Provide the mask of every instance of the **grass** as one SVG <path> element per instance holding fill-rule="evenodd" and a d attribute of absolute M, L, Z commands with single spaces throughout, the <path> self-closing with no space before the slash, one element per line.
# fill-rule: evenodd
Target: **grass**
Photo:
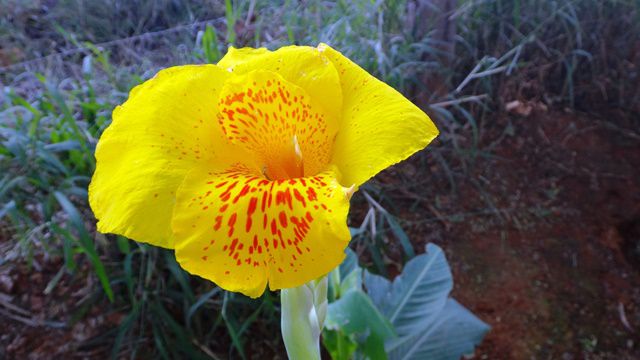
<path fill-rule="evenodd" d="M 9 245 L 13 257 L 0 260 L 0 267 L 41 262 L 43 256 L 63 259 L 63 264 L 46 288 L 52 291 L 65 274 L 83 282 L 87 264 L 98 282 L 84 284 L 93 294 L 77 305 L 68 326 L 85 317 L 93 307 L 123 317 L 118 326 L 75 346 L 104 348 L 111 356 L 137 358 L 150 349 L 161 358 L 269 357 L 282 351 L 282 344 L 259 339 L 271 339 L 278 326 L 279 310 L 275 294 L 268 293 L 256 302 L 224 291 L 179 269 L 171 253 L 115 236 L 96 234 L 92 215 L 87 206 L 87 186 L 95 164 L 93 153 L 99 135 L 109 123 L 112 108 L 125 100 L 129 89 L 166 65 L 196 62 L 216 62 L 230 45 L 278 47 L 282 45 L 327 42 L 420 104 L 436 119 L 442 132 L 438 145 L 412 162 L 434 182 L 445 183 L 455 196 L 457 182 L 472 170 L 478 158 L 493 156 L 486 135 L 497 131 L 508 137 L 509 128 L 497 129 L 493 119 L 509 100 L 538 101 L 550 106 L 589 110 L 595 107 L 615 107 L 631 113 L 639 112 L 638 67 L 640 36 L 640 11 L 637 1 L 463 1 L 446 17 L 455 23 L 454 52 L 449 54 L 435 24 L 423 29 L 413 19 L 430 19 L 403 1 L 308 1 L 304 2 L 230 1 L 213 4 L 203 1 L 103 2 L 61 1 L 48 10 L 41 10 L 40 1 L 6 1 L 12 19 L 0 19 L 0 79 L 5 87 L 0 99 L 0 226 L 2 242 Z M 377 272 L 386 273 L 388 258 L 399 258 L 382 237 L 393 236 L 400 244 L 400 258 L 408 259 L 415 254 L 397 216 L 403 211 L 384 193 L 394 189 L 374 182 L 365 186 L 368 195 L 356 197 L 354 209 L 360 209 L 362 224 L 352 221 L 357 235 L 353 245 L 366 253 Z M 430 198 L 422 180 L 404 178 L 402 187 Z M 487 197 L 487 207 L 495 207 Z"/>

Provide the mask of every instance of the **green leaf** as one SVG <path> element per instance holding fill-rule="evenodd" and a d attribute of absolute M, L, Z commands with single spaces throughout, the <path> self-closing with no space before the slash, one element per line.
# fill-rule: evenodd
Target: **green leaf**
<path fill-rule="evenodd" d="M 221 59 L 222 55 L 219 49 L 217 34 L 214 27 L 207 25 L 202 38 L 202 46 L 205 57 L 205 60 L 209 63 L 217 63 Z"/>
<path fill-rule="evenodd" d="M 325 327 L 330 330 L 340 330 L 349 335 L 363 334 L 376 336 L 379 339 L 386 339 L 396 336 L 393 327 L 387 319 L 381 314 L 368 296 L 363 292 L 359 290 L 350 290 L 344 294 L 340 299 L 328 305 L 327 317 L 325 321 Z"/>
<path fill-rule="evenodd" d="M 233 345 L 239 354 L 241 359 L 247 359 L 245 354 L 241 336 L 237 330 L 237 321 L 234 316 L 229 310 L 229 308 L 233 294 L 225 291 L 223 299 L 223 304 L 221 314 L 226 326 Z"/>
<path fill-rule="evenodd" d="M 348 276 L 353 270 L 359 269 L 358 258 L 356 254 L 352 249 L 347 247 L 345 251 L 346 256 L 342 263 L 339 265 L 340 271 L 341 276 L 344 277 Z"/>
<path fill-rule="evenodd" d="M 233 4 L 231 0 L 225 0 L 225 11 L 227 30 L 227 42 L 232 45 L 233 45 L 236 39 L 235 24 L 237 19 L 236 14 L 233 8 Z"/>
<path fill-rule="evenodd" d="M 454 300 L 449 298 L 453 283 L 450 269 L 441 249 L 437 245 L 427 244 L 426 253 L 418 256 L 407 263 L 402 273 L 392 282 L 373 274 L 365 272 L 364 283 L 372 300 L 389 319 L 397 331 L 398 337 L 387 341 L 385 348 L 391 360 L 400 359 L 404 360 L 415 359 L 458 360 L 462 356 L 473 352 L 474 348 L 482 339 L 489 327 Z"/>
<path fill-rule="evenodd" d="M 390 359 L 406 359 L 459 360 L 462 356 L 473 354 L 476 345 L 480 343 L 490 327 L 453 299 L 448 299 L 445 306 L 440 312 L 431 325 L 415 336 L 411 337 L 411 341 L 404 342 L 403 346 L 390 353 Z"/>
<path fill-rule="evenodd" d="M 77 150 L 81 148 L 80 144 L 78 141 L 72 140 L 67 140 L 61 142 L 50 144 L 45 145 L 43 148 L 48 151 L 53 152 L 60 152 L 72 150 Z"/>
<path fill-rule="evenodd" d="M 191 320 L 193 316 L 201 306 L 207 302 L 210 298 L 222 291 L 219 287 L 215 287 L 199 297 L 197 301 L 189 308 L 187 315 L 187 327 L 191 329 Z"/>
<path fill-rule="evenodd" d="M 173 252 L 167 251 L 163 252 L 166 264 L 166 265 L 169 270 L 182 289 L 182 294 L 190 304 L 196 301 L 193 292 L 189 283 L 189 275 L 180 267 L 175 258 Z"/>
<path fill-rule="evenodd" d="M 435 245 L 428 244 L 426 253 L 414 258 L 407 263 L 402 273 L 392 283 L 384 278 L 369 273 L 365 273 L 364 281 L 369 295 L 373 301 L 389 319 L 394 326 L 399 336 L 414 334 L 428 325 L 444 306 L 449 293 L 453 285 L 452 276 L 447 262 L 441 249 Z"/>
<path fill-rule="evenodd" d="M 341 264 L 339 268 L 341 279 L 339 290 L 339 294 L 343 294 L 347 293 L 350 289 L 361 290 L 362 288 L 362 270 L 359 266 L 357 256 L 354 251 L 349 248 L 345 250 L 346 254 L 346 258 Z"/>
<path fill-rule="evenodd" d="M 120 351 L 123 341 L 126 335 L 130 330 L 135 321 L 138 317 L 140 313 L 141 307 L 139 303 L 134 305 L 133 309 L 131 311 L 120 324 L 118 327 L 117 332 L 112 349 L 111 356 L 112 359 L 116 359 L 119 351 Z"/>
<path fill-rule="evenodd" d="M 84 225 L 83 220 L 79 212 L 76 208 L 63 193 L 56 191 L 54 194 L 55 198 L 69 217 L 70 222 L 78 234 L 78 241 L 85 253 L 86 253 L 105 292 L 110 301 L 113 302 L 114 298 L 113 292 L 104 266 L 98 255 L 94 242 Z"/>
<path fill-rule="evenodd" d="M 122 254 L 129 254 L 130 250 L 129 241 L 128 239 L 122 236 L 117 236 L 116 239 L 118 248 Z"/>
<path fill-rule="evenodd" d="M 12 210 L 13 210 L 16 208 L 16 204 L 14 200 L 12 200 L 8 202 L 2 205 L 2 206 L 0 209 L 0 220 L 7 214 Z"/>
<path fill-rule="evenodd" d="M 389 225 L 391 230 L 400 243 L 404 251 L 408 258 L 412 258 L 416 256 L 409 238 L 397 221 L 393 215 L 386 213 L 385 217 Z"/>
<path fill-rule="evenodd" d="M 357 349 L 358 343 L 353 340 L 342 332 L 341 331 L 324 329 L 322 337 L 322 341 L 324 346 L 330 354 L 332 360 L 349 360 L 353 358 L 353 355 Z"/>

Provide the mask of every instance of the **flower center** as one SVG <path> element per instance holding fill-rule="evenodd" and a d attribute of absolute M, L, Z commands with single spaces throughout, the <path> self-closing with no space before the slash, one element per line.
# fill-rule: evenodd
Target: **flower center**
<path fill-rule="evenodd" d="M 325 170 L 330 160 L 333 143 L 337 129 L 337 124 L 329 124 L 322 110 L 303 89 L 287 81 L 276 73 L 265 71 L 255 71 L 244 75 L 236 76 L 226 82 L 221 92 L 218 107 L 219 111 L 218 120 L 224 133 L 231 142 L 245 148 L 253 157 L 253 161 L 265 178 L 272 180 L 289 179 L 315 175 Z"/>
<path fill-rule="evenodd" d="M 304 175 L 304 163 L 301 150 L 296 135 L 294 135 L 291 142 L 291 149 L 274 159 L 263 165 L 262 170 L 262 174 L 269 180 L 291 179 L 305 176 Z"/>

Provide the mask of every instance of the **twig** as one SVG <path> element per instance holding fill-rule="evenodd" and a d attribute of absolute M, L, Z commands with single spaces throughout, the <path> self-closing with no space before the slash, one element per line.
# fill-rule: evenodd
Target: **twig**
<path fill-rule="evenodd" d="M 442 108 L 447 107 L 453 105 L 457 105 L 463 103 L 482 100 L 488 97 L 488 94 L 480 94 L 482 95 L 477 95 L 462 97 L 462 98 L 445 101 L 440 102 L 429 105 L 431 107 L 440 107 Z"/>
<path fill-rule="evenodd" d="M 479 67 L 482 63 L 481 61 L 474 69 L 465 79 L 454 91 L 454 93 L 459 93 L 471 80 L 503 72 L 505 70 L 509 67 L 507 66 L 502 66 L 494 68 L 480 72 L 476 72 Z"/>
<path fill-rule="evenodd" d="M 216 360 L 220 360 L 220 358 L 211 350 L 207 347 L 199 342 L 194 338 L 193 341 L 193 343 L 197 346 L 207 355 L 211 358 Z"/>
<path fill-rule="evenodd" d="M 441 223 L 445 226 L 445 230 L 450 230 L 452 226 L 450 222 L 442 215 L 440 211 L 435 208 L 430 202 L 430 200 L 424 197 L 414 193 L 404 188 L 400 188 L 400 192 L 404 194 L 408 198 L 420 201 L 430 210 Z"/>
<path fill-rule="evenodd" d="M 619 301 L 618 306 L 618 310 L 620 319 L 622 323 L 628 330 L 633 332 L 633 329 L 629 323 L 627 319 L 623 303 Z"/>
<path fill-rule="evenodd" d="M 368 202 L 372 205 L 379 211 L 385 214 L 387 213 L 386 209 L 385 209 L 376 201 L 364 190 L 362 190 L 363 195 L 364 195 Z"/>
<path fill-rule="evenodd" d="M 246 18 L 244 24 L 245 27 L 248 27 L 250 25 L 251 19 L 252 19 L 256 3 L 256 0 L 251 0 L 249 6 L 249 7 Z"/>
<path fill-rule="evenodd" d="M 56 328 L 62 328 L 67 326 L 67 324 L 62 322 L 35 320 L 34 319 L 12 314 L 12 313 L 1 308 L 0 309 L 0 315 L 2 315 L 19 322 L 32 327 L 37 327 L 46 326 Z"/>
<path fill-rule="evenodd" d="M 614 124 L 614 123 L 598 119 L 593 120 L 603 126 L 615 131 L 618 132 L 623 135 L 631 138 L 635 140 L 640 140 L 640 134 L 637 133 L 632 130 L 624 128 Z"/>
<path fill-rule="evenodd" d="M 9 310 L 11 310 L 22 315 L 27 316 L 31 314 L 28 311 L 21 308 L 15 305 L 10 302 L 11 297 L 7 295 L 3 294 L 0 294 L 0 304 Z"/>
<path fill-rule="evenodd" d="M 42 325 L 58 328 L 64 327 L 68 324 L 62 322 L 35 320 L 32 318 L 28 318 L 31 314 L 30 312 L 15 305 L 10 302 L 11 297 L 5 294 L 0 293 L 0 305 L 3 305 L 0 308 L 0 314 L 29 326 L 35 327 L 44 326 Z M 20 315 L 13 314 L 12 311 Z M 4 307 L 5 309 L 1 308 Z"/>

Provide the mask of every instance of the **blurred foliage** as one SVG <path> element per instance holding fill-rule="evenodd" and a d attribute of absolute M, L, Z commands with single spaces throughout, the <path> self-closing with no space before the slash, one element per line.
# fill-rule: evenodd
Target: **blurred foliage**
<path fill-rule="evenodd" d="M 272 338 L 280 317 L 276 294 L 268 293 L 258 300 L 223 292 L 209 282 L 187 275 L 176 263 L 171 253 L 116 236 L 95 234 L 94 218 L 87 206 L 87 188 L 95 163 L 92 155 L 98 138 L 108 124 L 113 107 L 126 99 L 129 89 L 165 66 L 193 62 L 216 62 L 230 45 L 276 47 L 287 44 L 314 44 L 325 41 L 426 108 L 439 124 L 443 147 L 432 147 L 429 157 L 418 155 L 414 162 L 421 172 L 447 180 L 454 194 L 457 180 L 473 167 L 475 158 L 492 156 L 490 146 L 480 146 L 485 133 L 493 128 L 492 118 L 509 100 L 518 99 L 581 109 L 607 105 L 639 112 L 640 6 L 637 1 L 564 1 L 518 0 L 461 1 L 445 17 L 456 26 L 450 39 L 441 38 L 437 21 L 418 7 L 419 1 L 217 1 L 154 0 L 150 1 L 0 0 L 0 80 L 3 84 L 0 105 L 0 234 L 10 247 L 0 260 L 0 267 L 14 261 L 32 266 L 42 254 L 65 261 L 46 288 L 52 290 L 65 275 L 83 281 L 88 266 L 98 283 L 87 283 L 92 295 L 75 305 L 68 326 L 87 315 L 91 307 L 123 316 L 118 326 L 75 346 L 82 347 L 105 346 L 113 357 L 138 357 L 151 350 L 154 357 L 171 358 L 231 357 L 268 358 L 282 351 L 282 344 Z M 368 270 L 387 276 L 388 259 L 395 256 L 383 238 L 391 236 L 401 244 L 400 261 L 410 261 L 416 254 L 396 215 L 400 210 L 374 182 L 363 187 L 370 195 L 354 199 L 358 208 L 369 209 L 364 221 L 353 229 L 353 246 L 366 253 Z M 499 130 L 509 136 L 509 127 Z"/>

